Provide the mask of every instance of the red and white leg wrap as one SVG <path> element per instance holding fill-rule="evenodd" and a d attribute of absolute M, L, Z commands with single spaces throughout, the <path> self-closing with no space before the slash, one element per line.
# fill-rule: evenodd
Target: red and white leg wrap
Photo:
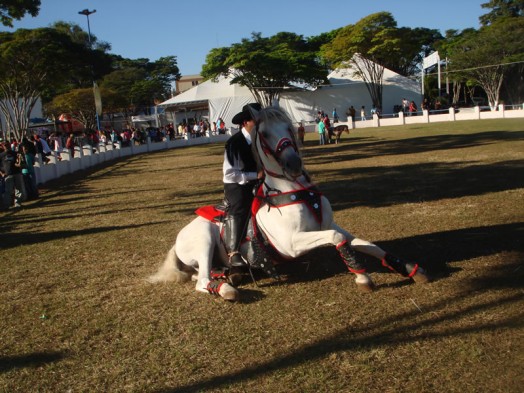
<path fill-rule="evenodd" d="M 211 280 L 208 284 L 206 288 L 209 292 L 211 294 L 219 295 L 219 293 L 221 286 L 226 282 L 222 280 Z"/>

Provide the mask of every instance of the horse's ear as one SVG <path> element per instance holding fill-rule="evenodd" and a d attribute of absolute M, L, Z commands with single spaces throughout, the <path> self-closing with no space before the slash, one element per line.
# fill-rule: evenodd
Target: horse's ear
<path fill-rule="evenodd" d="M 258 122 L 260 116 L 259 114 L 259 110 L 258 110 L 254 108 L 250 105 L 249 104 L 248 109 L 252 117 L 255 121 L 256 122 Z"/>

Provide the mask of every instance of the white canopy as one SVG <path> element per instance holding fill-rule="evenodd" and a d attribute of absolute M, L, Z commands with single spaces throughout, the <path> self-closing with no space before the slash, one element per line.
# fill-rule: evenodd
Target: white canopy
<path fill-rule="evenodd" d="M 294 121 L 313 121 L 318 111 L 322 110 L 331 116 L 334 107 L 341 121 L 345 121 L 347 117 L 345 113 L 351 105 L 359 112 L 361 107 L 365 106 L 368 115 L 372 107 L 372 103 L 370 95 L 363 80 L 359 77 L 354 76 L 354 71 L 350 68 L 339 68 L 328 75 L 329 85 L 320 87 L 314 91 L 285 92 L 281 95 L 280 106 L 285 109 Z M 383 80 L 383 103 L 382 114 L 393 114 L 395 105 L 401 105 L 403 98 L 414 101 L 419 105 L 421 101 L 420 87 L 417 82 L 402 76 L 388 69 L 384 69 Z"/>
<path fill-rule="evenodd" d="M 313 121 L 318 111 L 322 110 L 330 115 L 335 107 L 341 121 L 346 120 L 346 111 L 351 105 L 359 112 L 361 106 L 365 106 L 368 114 L 372 106 L 371 98 L 364 82 L 359 77 L 355 77 L 352 68 L 340 68 L 328 75 L 330 85 L 320 87 L 313 91 L 284 91 L 280 97 L 280 106 L 287 111 L 294 123 L 300 121 L 306 122 Z M 175 112 L 201 111 L 203 116 L 208 116 L 211 123 L 221 116 L 229 128 L 232 117 L 242 109 L 247 103 L 254 102 L 254 98 L 248 88 L 235 84 L 230 84 L 231 78 L 220 77 L 218 82 L 207 81 L 158 105 Z M 420 87 L 417 82 L 402 76 L 386 68 L 383 77 L 383 106 L 382 110 L 383 114 L 394 113 L 394 105 L 401 105 L 403 98 L 415 101 L 418 106 L 421 101 Z"/>
<path fill-rule="evenodd" d="M 216 121 L 219 117 L 223 119 L 227 127 L 231 127 L 231 121 L 235 114 L 241 111 L 243 106 L 251 102 L 254 102 L 254 98 L 248 88 L 237 84 L 230 84 L 231 78 L 219 77 L 217 82 L 208 80 L 158 105 L 170 110 L 177 112 L 201 112 L 202 116 L 209 116 L 209 122 Z"/>

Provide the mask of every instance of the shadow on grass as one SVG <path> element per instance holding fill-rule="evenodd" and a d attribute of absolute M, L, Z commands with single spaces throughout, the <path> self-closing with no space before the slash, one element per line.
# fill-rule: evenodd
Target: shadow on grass
<path fill-rule="evenodd" d="M 461 162 L 457 163 L 434 163 L 380 167 L 342 168 L 338 170 L 323 171 L 322 175 L 337 179 L 319 183 L 320 189 L 329 200 L 335 211 L 358 206 L 381 207 L 402 203 L 417 203 L 425 201 L 435 201 L 443 199 L 458 198 L 524 188 L 524 160 L 515 160 L 510 161 L 479 165 L 474 163 Z"/>
<path fill-rule="evenodd" d="M 432 279 L 444 278 L 461 269 L 451 264 L 480 257 L 484 257 L 504 252 L 517 252 L 516 261 L 507 261 L 506 266 L 511 266 L 524 256 L 524 223 L 505 224 L 446 231 L 387 241 L 377 241 L 376 244 L 387 252 L 418 263 L 428 272 Z M 279 273 L 286 277 L 284 283 L 305 282 L 325 279 L 338 274 L 347 273 L 347 270 L 334 247 L 321 247 L 314 250 L 292 262 L 282 264 L 278 266 Z M 357 259 L 364 264 L 370 273 L 381 273 L 394 274 L 388 269 L 382 266 L 378 259 L 361 253 L 357 253 Z M 278 281 L 270 280 L 260 272 L 256 272 L 255 277 L 261 280 L 260 287 L 280 285 Z M 406 279 L 393 285 L 402 286 L 410 284 L 410 279 Z M 520 287 L 524 287 L 524 283 L 514 282 Z"/>
<path fill-rule="evenodd" d="M 394 140 L 385 140 L 369 137 L 364 138 L 358 137 L 353 137 L 343 140 L 343 143 L 326 145 L 323 147 L 316 146 L 317 144 L 309 142 L 305 146 L 313 146 L 306 151 L 306 156 L 314 156 L 308 160 L 308 165 L 324 164 L 336 161 L 348 161 L 376 156 L 400 155 L 405 154 L 422 153 L 434 151 L 461 149 L 471 147 L 491 144 L 500 142 L 517 141 L 524 140 L 524 131 L 489 131 L 487 132 L 470 133 L 461 135 L 444 134 L 433 136 L 427 136 L 423 135 L 410 138 Z M 339 154 L 342 152 L 347 152 L 347 154 Z M 387 136 L 387 132 L 383 135 Z"/>
<path fill-rule="evenodd" d="M 159 221 L 155 222 L 150 222 L 146 224 L 142 224 L 121 226 L 106 226 L 80 230 L 68 230 L 40 233 L 37 232 L 33 233 L 29 232 L 9 233 L 2 235 L 2 248 L 7 249 L 29 244 L 42 243 L 49 241 L 65 239 L 77 236 L 89 235 L 114 231 L 133 229 L 147 227 L 154 225 L 166 223 L 170 221 Z"/>
<path fill-rule="evenodd" d="M 39 367 L 47 363 L 50 363 L 60 361 L 65 358 L 65 354 L 62 352 L 37 352 L 29 354 L 12 356 L 0 356 L 0 372 L 5 372 L 17 368 L 35 367 Z"/>
<path fill-rule="evenodd" d="M 433 304 L 422 306 L 421 311 L 410 311 L 399 314 L 394 313 L 390 316 L 382 319 L 374 324 L 363 324 L 363 326 L 353 326 L 345 328 L 332 335 L 300 348 L 289 354 L 231 373 L 208 378 L 192 384 L 154 391 L 158 393 L 170 392 L 177 393 L 211 390 L 250 380 L 281 370 L 289 369 L 320 360 L 325 358 L 332 354 L 352 350 L 359 350 L 374 349 L 382 347 L 394 347 L 423 340 L 445 339 L 474 333 L 499 331 L 503 329 L 516 331 L 521 329 L 524 325 L 523 312 L 495 321 L 490 321 L 479 324 L 460 326 L 465 317 L 477 317 L 489 310 L 502 307 L 518 307 L 524 298 L 524 294 L 518 294 L 502 296 L 494 300 L 478 301 L 473 305 L 461 305 L 457 311 L 448 311 L 451 304 L 461 303 L 466 297 L 475 298 L 477 292 L 473 290 L 459 298 L 449 298 Z M 456 322 L 449 328 L 450 322 Z M 428 328 L 435 328 L 432 333 Z M 425 308 L 432 312 L 424 312 Z"/>

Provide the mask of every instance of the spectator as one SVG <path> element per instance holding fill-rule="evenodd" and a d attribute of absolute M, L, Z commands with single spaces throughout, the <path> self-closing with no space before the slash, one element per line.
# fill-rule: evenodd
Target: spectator
<path fill-rule="evenodd" d="M 333 115 L 333 124 L 338 123 L 339 119 L 338 114 L 335 107 L 334 109 L 333 107 L 332 117 Z"/>
<path fill-rule="evenodd" d="M 408 114 L 409 110 L 410 103 L 409 102 L 406 98 L 402 98 L 402 109 L 404 114 Z"/>
<path fill-rule="evenodd" d="M 39 196 L 34 168 L 35 156 L 35 151 L 34 144 L 29 141 L 26 137 L 24 137 L 21 144 L 22 152 L 25 156 L 26 168 L 22 170 L 22 175 L 24 179 L 24 184 L 26 189 L 27 195 L 28 200 L 35 199 Z"/>
<path fill-rule="evenodd" d="M 322 121 L 323 122 L 325 126 L 325 130 L 327 134 L 327 136 L 325 133 L 325 141 L 326 139 L 328 143 L 331 143 L 331 141 L 333 129 L 331 126 L 331 124 L 329 118 L 327 114 L 324 114 L 324 117 Z"/>
<path fill-rule="evenodd" d="M 302 122 L 299 122 L 298 125 L 297 131 L 298 139 L 302 147 L 303 145 L 304 147 L 305 129 L 303 125 Z"/>
<path fill-rule="evenodd" d="M 418 108 L 414 101 L 412 100 L 409 105 L 409 116 L 416 116 Z"/>
<path fill-rule="evenodd" d="M 362 106 L 361 109 L 360 114 L 361 112 L 361 121 L 366 121 L 366 117 L 365 106 Z"/>
<path fill-rule="evenodd" d="M 75 143 L 74 134 L 71 133 L 68 138 L 66 142 L 66 148 L 69 150 L 71 159 L 73 159 L 75 154 Z"/>
<path fill-rule="evenodd" d="M 326 129 L 325 124 L 323 121 L 319 121 L 318 124 L 319 142 L 320 145 L 325 145 L 326 141 L 326 135 L 325 137 Z"/>
<path fill-rule="evenodd" d="M 217 121 L 217 125 L 219 132 L 219 134 L 225 134 L 226 132 L 226 126 L 224 120 L 221 118 L 219 118 L 220 125 Z"/>
<path fill-rule="evenodd" d="M 35 134 L 33 137 L 37 152 L 40 156 L 45 165 L 46 164 L 50 161 L 48 157 L 48 156 L 52 154 L 52 152 L 46 140 L 45 139 L 40 137 L 39 135 Z"/>
<path fill-rule="evenodd" d="M 62 139 L 60 135 L 61 134 L 58 134 L 52 133 L 49 138 L 50 141 L 52 146 L 53 146 L 53 150 L 58 161 L 59 161 L 63 158 L 61 158 L 61 153 L 63 149 L 62 143 Z"/>
<path fill-rule="evenodd" d="M 1 209 L 6 210 L 12 207 L 19 208 L 21 207 L 22 195 L 23 197 L 21 186 L 23 186 L 23 179 L 21 173 L 21 169 L 18 169 L 14 166 L 17 160 L 17 156 L 15 152 L 11 150 L 10 143 L 0 143 L 0 174 L 3 178 L 4 190 L 2 197 Z"/>

